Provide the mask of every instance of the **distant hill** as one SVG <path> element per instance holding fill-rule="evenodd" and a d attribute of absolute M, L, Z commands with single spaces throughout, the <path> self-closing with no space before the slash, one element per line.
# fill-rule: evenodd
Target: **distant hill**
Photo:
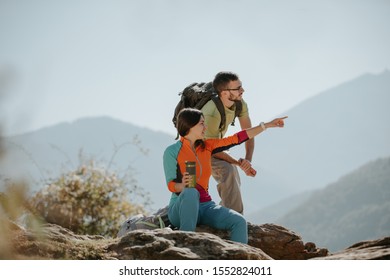
<path fill-rule="evenodd" d="M 273 204 L 256 211 L 250 213 L 246 215 L 247 220 L 252 223 L 255 224 L 273 223 L 277 220 L 285 215 L 300 205 L 310 197 L 315 192 L 319 190 L 312 190 L 310 191 L 305 191 L 294 194 L 286 198 L 276 202 Z"/>
<path fill-rule="evenodd" d="M 345 248 L 351 244 L 364 240 L 371 240 L 390 235 L 390 157 L 388 157 L 371 162 L 344 176 L 337 181 L 320 190 L 316 191 L 313 195 L 283 217 L 275 222 L 297 232 L 302 236 L 304 240 L 315 242 L 318 246 L 325 247 L 334 252 Z"/>
<path fill-rule="evenodd" d="M 255 179 L 242 176 L 242 188 L 247 207 L 246 213 L 251 215 L 253 208 L 260 209 L 271 205 L 294 194 L 323 187 L 371 160 L 390 155 L 390 81 L 390 70 L 377 75 L 367 74 L 323 92 L 305 101 L 281 115 L 288 115 L 285 128 L 268 130 L 264 134 L 256 138 L 256 146 L 253 161 L 254 166 L 260 171 Z"/>
<path fill-rule="evenodd" d="M 368 161 L 390 155 L 390 128 L 387 124 L 390 120 L 390 71 L 375 75 L 367 74 L 321 93 L 303 102 L 285 113 L 289 116 L 284 129 L 272 129 L 257 137 L 253 163 L 259 174 L 254 179 L 241 175 L 242 189 L 245 205 L 245 213 L 249 215 L 258 211 L 292 195 L 320 188 L 334 181 Z M 84 155 L 109 162 L 117 146 L 131 142 L 136 135 L 141 146 L 150 152 L 146 155 L 142 154 L 135 145 L 124 145 L 116 155 L 113 167 L 123 170 L 131 166 L 140 186 L 150 193 L 156 209 L 165 205 L 169 199 L 169 193 L 166 189 L 162 165 L 162 155 L 165 148 L 174 141 L 175 135 L 170 135 L 106 117 L 83 118 L 71 123 L 64 123 L 5 139 L 8 155 L 8 167 L 0 166 L 0 173 L 11 173 L 19 171 L 36 179 L 40 177 L 55 177 L 62 171 L 77 166 L 80 148 Z M 290 208 L 281 209 L 278 215 L 264 216 L 264 221 L 271 221 L 288 212 Z M 216 191 L 215 182 L 211 180 L 211 195 L 218 203 L 219 199 Z M 242 156 L 242 146 L 231 150 L 231 154 Z M 250 110 L 255 110 L 255 105 L 250 103 Z"/>
<path fill-rule="evenodd" d="M 80 153 L 85 159 L 93 159 L 105 165 L 112 161 L 111 170 L 121 172 L 131 168 L 133 176 L 137 181 L 137 185 L 149 193 L 156 209 L 167 204 L 170 196 L 168 190 L 166 189 L 162 165 L 162 157 L 163 149 L 174 141 L 174 136 L 133 125 L 107 117 L 83 118 L 72 123 L 63 123 L 36 131 L 17 136 L 6 138 L 5 145 L 7 152 L 7 166 L 2 166 L 0 173 L 19 173 L 35 180 L 54 178 L 62 172 L 73 170 L 78 166 Z M 34 188 L 41 187 L 38 181 Z M 144 154 L 140 149 L 147 150 Z"/>

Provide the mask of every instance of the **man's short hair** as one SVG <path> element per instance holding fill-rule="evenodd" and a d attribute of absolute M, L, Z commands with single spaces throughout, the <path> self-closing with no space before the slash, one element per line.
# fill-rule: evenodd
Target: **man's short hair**
<path fill-rule="evenodd" d="M 215 91 L 219 94 L 224 90 L 226 89 L 229 82 L 238 80 L 239 78 L 237 74 L 232 72 L 224 71 L 217 73 L 213 81 L 213 86 Z"/>

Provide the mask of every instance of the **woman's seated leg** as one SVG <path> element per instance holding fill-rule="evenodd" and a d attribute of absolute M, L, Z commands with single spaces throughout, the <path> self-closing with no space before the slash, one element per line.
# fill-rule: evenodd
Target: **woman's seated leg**
<path fill-rule="evenodd" d="M 204 224 L 217 229 L 221 229 L 230 231 L 230 239 L 233 241 L 240 242 L 246 244 L 248 243 L 248 234 L 247 223 L 245 219 L 242 215 L 235 211 L 231 209 L 218 205 L 213 201 L 202 203 L 200 205 L 200 224 Z"/>
<path fill-rule="evenodd" d="M 195 231 L 198 222 L 199 212 L 199 192 L 194 188 L 185 188 L 178 197 L 174 205 L 172 205 L 169 209 L 168 217 L 171 223 L 175 226 L 184 231 Z"/>

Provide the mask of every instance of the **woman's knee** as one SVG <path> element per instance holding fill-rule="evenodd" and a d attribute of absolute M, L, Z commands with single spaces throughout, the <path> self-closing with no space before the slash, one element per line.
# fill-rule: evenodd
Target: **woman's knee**
<path fill-rule="evenodd" d="M 183 223 L 185 224 L 191 221 L 195 221 L 195 225 L 198 218 L 199 204 L 199 192 L 195 188 L 189 189 L 191 188 L 185 188 L 182 192 L 176 201 L 175 204 L 170 207 L 168 214 L 168 218 L 173 225 L 180 228 L 182 227 Z"/>
<path fill-rule="evenodd" d="M 223 227 L 227 229 L 230 229 L 247 227 L 247 222 L 243 215 L 231 209 L 229 209 L 225 207 L 222 207 L 220 208 L 225 210 L 224 218 L 223 216 L 221 216 L 219 221 L 223 223 Z"/>
<path fill-rule="evenodd" d="M 231 211 L 230 224 L 231 229 L 238 229 L 242 230 L 247 231 L 247 222 L 243 215 L 235 211 Z"/>
<path fill-rule="evenodd" d="M 244 227 L 244 226 L 247 227 L 247 222 L 245 218 L 239 213 L 238 213 L 234 215 L 234 222 L 236 225 Z"/>
<path fill-rule="evenodd" d="M 191 200 L 199 202 L 199 195 L 200 197 L 198 190 L 194 188 L 185 188 L 181 194 L 179 195 L 182 196 L 181 199 L 186 200 Z"/>

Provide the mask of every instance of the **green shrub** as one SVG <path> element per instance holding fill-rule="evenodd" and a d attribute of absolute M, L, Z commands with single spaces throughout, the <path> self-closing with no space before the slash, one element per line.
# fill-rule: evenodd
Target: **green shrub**
<path fill-rule="evenodd" d="M 69 229 L 78 234 L 84 234 L 99 235 L 115 237 L 121 224 L 130 216 L 139 213 L 145 213 L 143 206 L 136 204 L 130 202 L 130 193 L 137 185 L 128 186 L 128 180 L 119 178 L 116 174 L 95 166 L 95 162 L 91 161 L 86 165 L 82 165 L 75 171 L 65 173 L 42 189 L 32 197 L 31 204 L 36 210 L 47 222 L 56 224 Z"/>

